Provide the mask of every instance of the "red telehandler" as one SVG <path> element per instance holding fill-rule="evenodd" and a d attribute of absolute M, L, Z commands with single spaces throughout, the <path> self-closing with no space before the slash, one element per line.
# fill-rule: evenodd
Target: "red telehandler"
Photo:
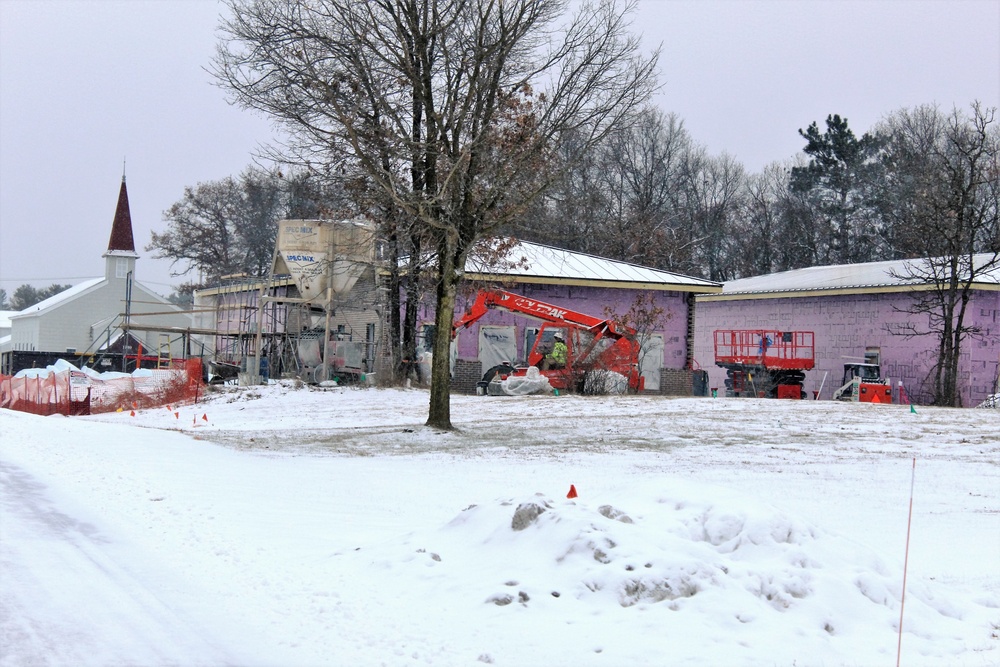
<path fill-rule="evenodd" d="M 615 324 L 612 320 L 598 318 L 502 290 L 482 290 L 466 313 L 454 323 L 452 333 L 453 339 L 458 331 L 471 325 L 496 308 L 528 316 L 543 322 L 527 357 L 527 366 L 513 367 L 509 374 L 515 376 L 526 376 L 528 367 L 538 367 L 554 389 L 584 392 L 590 388 L 595 392 L 601 389 L 592 382 L 588 383 L 587 376 L 597 370 L 612 371 L 625 377 L 629 391 L 640 391 L 645 384 L 639 370 L 639 346 L 635 330 Z M 555 335 L 562 336 L 567 348 L 566 364 L 558 367 L 547 366 L 546 359 L 552 350 Z"/>

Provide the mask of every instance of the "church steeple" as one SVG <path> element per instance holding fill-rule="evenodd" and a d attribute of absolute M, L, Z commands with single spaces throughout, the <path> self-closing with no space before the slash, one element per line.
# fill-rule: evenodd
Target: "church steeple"
<path fill-rule="evenodd" d="M 130 212 L 125 178 L 123 174 L 117 205 L 108 246 L 108 252 L 125 252 L 135 255 L 135 249 Z"/>
<path fill-rule="evenodd" d="M 117 204 L 107 251 L 103 255 L 106 260 L 106 270 L 105 275 L 107 280 L 125 280 L 134 279 L 135 262 L 138 257 L 135 247 L 125 177 L 123 172 L 122 181 Z"/>

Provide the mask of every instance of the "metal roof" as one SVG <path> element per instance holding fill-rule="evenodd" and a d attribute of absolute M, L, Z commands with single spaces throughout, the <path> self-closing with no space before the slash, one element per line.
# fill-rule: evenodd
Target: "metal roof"
<path fill-rule="evenodd" d="M 12 319 L 35 314 L 57 306 L 74 298 L 78 295 L 99 284 L 104 282 L 105 278 L 94 278 L 80 283 L 44 300 L 20 311 L 11 316 Z"/>
<path fill-rule="evenodd" d="M 820 291 L 870 292 L 908 290 L 928 284 L 925 280 L 905 277 L 911 272 L 919 273 L 925 264 L 921 258 L 878 262 L 810 267 L 725 282 L 721 294 L 705 295 L 708 299 L 739 295 L 796 294 Z M 976 283 L 986 286 L 1000 286 L 1000 266 L 978 275 Z M 976 263 L 980 266 L 993 256 L 989 254 L 974 255 Z"/>
<path fill-rule="evenodd" d="M 634 264 L 524 241 L 520 241 L 498 263 L 487 265 L 479 258 L 471 258 L 466 262 L 465 272 L 467 277 L 484 279 L 495 278 L 511 279 L 517 282 L 576 284 L 600 286 L 640 287 L 650 289 L 708 292 L 719 292 L 722 287 L 720 283 Z"/>

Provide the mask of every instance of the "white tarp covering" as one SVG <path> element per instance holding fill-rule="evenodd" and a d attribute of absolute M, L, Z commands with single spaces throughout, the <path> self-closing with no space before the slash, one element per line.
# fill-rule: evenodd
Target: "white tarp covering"
<path fill-rule="evenodd" d="M 525 376 L 510 376 L 500 383 L 504 393 L 508 395 L 523 395 L 539 393 L 548 393 L 552 391 L 552 388 L 547 377 L 541 374 L 537 367 L 529 367 Z"/>

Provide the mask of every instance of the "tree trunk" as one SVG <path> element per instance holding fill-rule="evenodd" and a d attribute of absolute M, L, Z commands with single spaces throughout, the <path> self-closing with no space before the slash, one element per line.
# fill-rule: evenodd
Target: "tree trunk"
<path fill-rule="evenodd" d="M 938 404 L 953 407 L 962 407 L 963 403 L 959 386 L 959 379 L 962 343 L 965 330 L 964 319 L 969 297 L 968 289 L 964 287 L 956 287 L 953 291 L 948 293 L 949 301 L 949 321 L 954 323 L 946 330 L 947 342 L 947 356 L 942 359 L 942 363 L 946 364 L 945 371 Z"/>
<path fill-rule="evenodd" d="M 456 274 L 454 254 L 446 242 L 441 242 L 438 257 L 438 274 L 435 325 L 435 336 L 433 348 L 429 414 L 426 425 L 450 431 L 452 427 L 450 419 L 450 359 L 451 337 L 459 276 Z"/>
<path fill-rule="evenodd" d="M 850 231 L 851 223 L 847 209 L 849 194 L 847 190 L 842 190 L 839 199 L 839 204 L 840 210 L 838 214 L 839 222 L 837 233 L 838 256 L 840 264 L 848 264 L 852 262 L 851 241 L 851 236 Z"/>
<path fill-rule="evenodd" d="M 401 346 L 401 323 L 400 316 L 401 308 L 400 297 L 401 285 L 399 263 L 399 248 L 397 235 L 394 230 L 388 239 L 389 257 L 389 284 L 388 293 L 389 343 L 391 350 L 391 366 L 396 380 L 400 381 L 401 358 L 400 354 Z"/>
<path fill-rule="evenodd" d="M 401 375 L 405 377 L 412 370 L 416 370 L 418 381 L 423 382 L 417 360 L 417 323 L 420 298 L 420 254 L 421 250 L 418 238 L 414 237 L 411 242 L 407 274 L 405 308 L 402 324 L 402 371 Z"/>

